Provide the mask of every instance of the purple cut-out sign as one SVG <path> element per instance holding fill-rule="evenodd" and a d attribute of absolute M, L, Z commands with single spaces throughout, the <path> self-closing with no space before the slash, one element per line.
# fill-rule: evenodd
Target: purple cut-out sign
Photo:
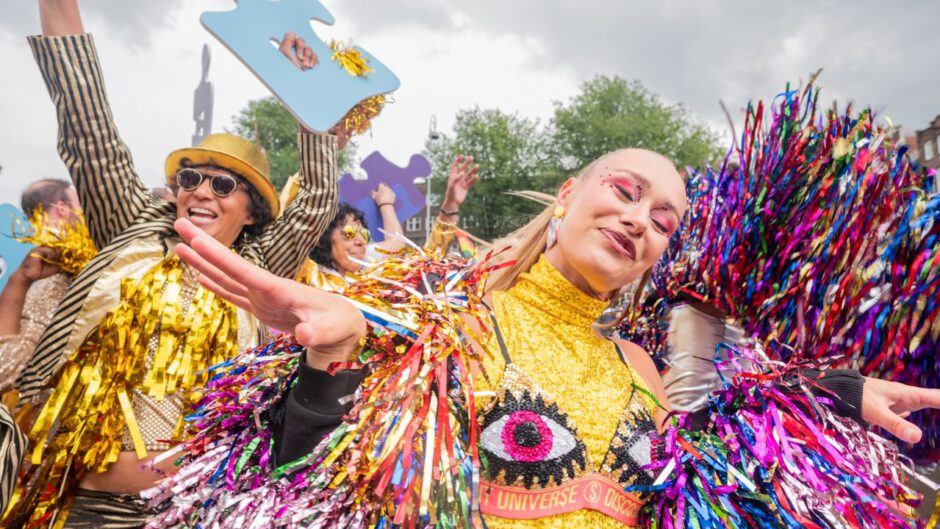
<path fill-rule="evenodd" d="M 364 212 L 367 225 L 372 232 L 374 240 L 383 241 L 385 236 L 376 228 L 382 227 L 381 217 L 378 208 L 372 198 L 371 193 L 380 183 L 386 183 L 396 194 L 395 211 L 402 224 L 409 218 L 423 210 L 425 206 L 425 196 L 413 181 L 419 177 L 427 178 L 431 173 L 431 163 L 422 155 L 412 155 L 407 166 L 400 167 L 390 162 L 379 152 L 375 151 L 363 160 L 360 165 L 365 171 L 368 177 L 364 180 L 356 180 L 349 174 L 344 174 L 339 181 L 340 200 L 349 204 Z"/>

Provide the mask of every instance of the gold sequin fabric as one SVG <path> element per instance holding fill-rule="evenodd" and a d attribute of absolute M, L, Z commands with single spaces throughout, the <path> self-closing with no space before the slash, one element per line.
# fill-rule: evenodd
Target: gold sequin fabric
<path fill-rule="evenodd" d="M 345 288 L 347 283 L 339 273 L 329 268 L 322 267 L 312 259 L 307 258 L 294 279 L 301 283 L 332 292 L 342 292 Z"/>
<path fill-rule="evenodd" d="M 40 337 L 46 328 L 71 283 L 71 275 L 64 273 L 58 273 L 47 278 L 39 280 L 32 284 L 27 292 L 21 317 L 20 334 L 0 337 L 0 388 L 7 388 L 11 386 L 31 356 Z"/>
<path fill-rule="evenodd" d="M 592 298 L 567 281 L 543 256 L 510 290 L 493 294 L 493 311 L 511 359 L 508 369 L 493 335 L 484 364 L 489 384 L 482 380 L 476 385 L 478 393 L 492 390 L 496 398 L 482 399 L 482 421 L 486 424 L 488 413 L 508 399 L 528 398 L 550 411 L 546 416 L 560 425 L 574 427 L 571 449 L 552 461 L 563 461 L 564 456 L 577 453 L 581 442 L 585 451 L 584 470 L 577 460 L 568 464 L 566 469 L 548 469 L 550 473 L 558 471 L 548 483 L 562 482 L 585 471 L 599 471 L 622 483 L 635 479 L 622 474 L 630 467 L 624 463 L 632 453 L 639 462 L 649 456 L 649 432 L 654 430 L 655 403 L 634 385 L 646 389 L 638 374 L 623 362 L 614 344 L 593 331 L 593 324 L 607 306 L 606 302 Z M 594 528 L 623 527 L 620 522 L 594 511 L 582 510 L 530 521 L 489 516 L 485 519 L 489 527 L 500 529 L 590 527 Z M 526 478 L 503 474 L 515 486 Z M 566 437 L 555 432 L 555 438 L 566 441 Z"/>

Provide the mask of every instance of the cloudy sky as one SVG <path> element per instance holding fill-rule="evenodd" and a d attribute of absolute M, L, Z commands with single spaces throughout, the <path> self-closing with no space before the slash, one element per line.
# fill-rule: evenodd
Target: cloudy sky
<path fill-rule="evenodd" d="M 911 0 L 906 2 L 798 0 L 774 3 L 739 0 L 626 1 L 496 0 L 323 0 L 338 21 L 334 26 L 313 25 L 322 38 L 352 39 L 395 71 L 403 82 L 392 103 L 375 122 L 372 136 L 360 139 L 360 156 L 378 149 L 400 165 L 423 146 L 431 115 L 437 115 L 438 129 L 449 131 L 456 110 L 476 105 L 548 120 L 555 101 L 567 101 L 584 81 L 600 73 L 639 80 L 670 102 L 680 102 L 723 134 L 727 128 L 719 106 L 720 99 L 735 113 L 751 98 L 771 98 L 789 81 L 798 81 L 822 67 L 823 100 L 869 105 L 894 122 L 919 130 L 940 113 L 940 4 L 932 0 Z M 251 99 L 266 96 L 266 89 L 198 23 L 200 12 L 228 10 L 235 6 L 233 0 L 83 0 L 85 27 L 95 36 L 116 121 L 144 180 L 157 186 L 166 153 L 189 143 L 192 132 L 192 95 L 200 75 L 200 48 L 208 42 L 212 52 L 211 80 L 215 86 L 215 132 L 230 126 L 232 116 Z M 0 1 L 0 64 L 3 68 L 0 98 L 0 202 L 16 203 L 23 187 L 35 178 L 67 176 L 55 150 L 56 126 L 54 113 L 24 39 L 39 30 L 37 5 L 27 0 Z"/>

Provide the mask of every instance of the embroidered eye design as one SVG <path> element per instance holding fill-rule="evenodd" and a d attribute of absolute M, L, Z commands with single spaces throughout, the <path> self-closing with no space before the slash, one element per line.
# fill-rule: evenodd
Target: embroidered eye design
<path fill-rule="evenodd" d="M 556 404 L 547 404 L 539 394 L 534 397 L 526 389 L 518 399 L 507 391 L 504 399 L 486 415 L 483 425 L 480 444 L 487 461 L 487 473 L 492 481 L 518 486 L 520 480 L 526 488 L 531 488 L 534 482 L 540 486 L 556 485 L 584 470 L 586 465 L 586 448 L 571 425 L 567 416 L 559 411 Z"/>
<path fill-rule="evenodd" d="M 654 439 L 658 436 L 655 423 L 652 418 L 646 411 L 629 406 L 616 432 L 610 449 L 605 458 L 605 466 L 611 469 L 611 476 L 623 485 L 632 485 L 649 486 L 653 484 L 654 476 L 645 467 L 652 462 L 652 452 L 656 443 Z"/>
<path fill-rule="evenodd" d="M 502 459 L 525 462 L 537 462 L 556 458 L 572 450 L 576 442 L 573 435 L 552 419 L 528 410 L 520 410 L 508 415 L 504 415 L 484 431 L 483 436 L 488 447 L 492 447 L 493 453 Z M 498 437 L 498 439 L 487 439 Z"/>

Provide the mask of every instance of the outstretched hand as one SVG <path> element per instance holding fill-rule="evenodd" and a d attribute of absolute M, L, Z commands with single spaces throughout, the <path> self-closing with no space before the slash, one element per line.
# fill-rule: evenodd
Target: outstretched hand
<path fill-rule="evenodd" d="M 940 389 L 926 389 L 880 379 L 865 377 L 862 406 L 862 418 L 871 424 L 884 428 L 896 437 L 908 443 L 916 443 L 920 441 L 923 433 L 917 426 L 905 419 L 912 412 L 927 408 L 940 408 Z"/>
<path fill-rule="evenodd" d="M 443 209 L 456 212 L 466 199 L 469 189 L 477 180 L 478 176 L 477 172 L 479 168 L 478 164 L 473 164 L 473 156 L 468 156 L 458 155 L 452 163 L 448 176 L 447 187 L 444 200 L 442 204 Z"/>
<path fill-rule="evenodd" d="M 324 369 L 334 362 L 345 361 L 356 349 L 359 340 L 366 332 L 365 319 L 352 304 L 341 301 L 343 297 L 275 275 L 249 262 L 220 243 L 185 218 L 175 221 L 176 230 L 188 244 L 177 245 L 176 251 L 180 258 L 200 272 L 199 282 L 215 294 L 250 312 L 267 325 L 283 331 L 292 331 L 298 342 L 308 347 L 307 363 L 316 368 Z"/>

